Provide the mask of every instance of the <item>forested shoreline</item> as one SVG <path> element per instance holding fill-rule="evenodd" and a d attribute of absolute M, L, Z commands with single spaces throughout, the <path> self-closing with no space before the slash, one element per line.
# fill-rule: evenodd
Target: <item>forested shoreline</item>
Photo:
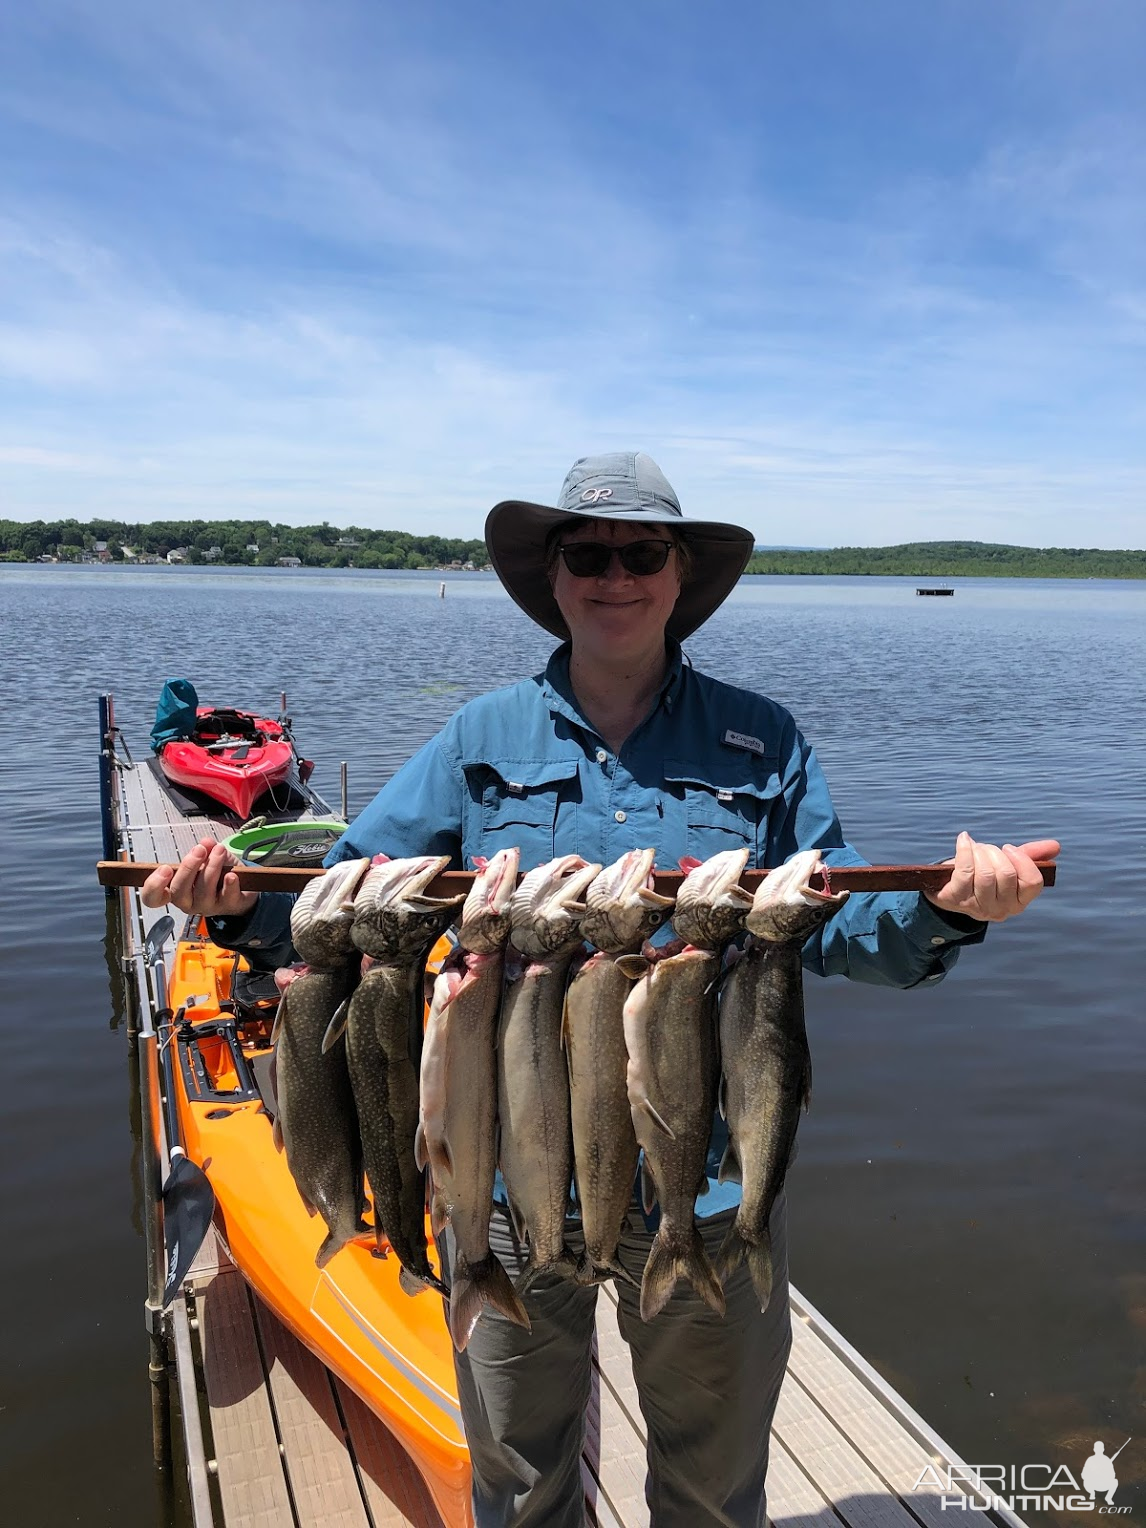
<path fill-rule="evenodd" d="M 0 561 L 153 563 L 157 561 L 240 566 L 291 566 L 374 569 L 486 569 L 489 563 L 484 541 L 323 524 L 297 527 L 265 521 L 161 521 L 133 523 L 99 519 L 84 522 L 70 519 L 26 522 L 0 520 Z M 797 551 L 757 549 L 746 570 L 748 574 L 886 576 L 948 579 L 957 577 L 1146 578 L 1146 550 L 1112 550 L 1089 548 L 1036 548 L 968 541 L 935 541 L 880 547 L 846 547 Z"/>

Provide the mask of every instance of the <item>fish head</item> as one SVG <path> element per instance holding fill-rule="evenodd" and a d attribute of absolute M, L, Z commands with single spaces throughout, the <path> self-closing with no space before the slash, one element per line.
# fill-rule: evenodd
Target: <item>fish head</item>
<path fill-rule="evenodd" d="M 320 969 L 338 966 L 356 951 L 350 933 L 354 917 L 354 897 L 369 867 L 369 860 L 363 859 L 340 861 L 308 882 L 292 908 L 290 921 L 292 941 L 300 956 L 310 965 Z"/>
<path fill-rule="evenodd" d="M 478 953 L 492 954 L 504 946 L 510 931 L 510 910 L 517 883 L 520 849 L 513 847 L 498 851 L 490 860 L 475 859 L 476 872 L 472 887 L 464 903 L 458 932 L 459 942 L 465 949 Z"/>
<path fill-rule="evenodd" d="M 524 955 L 533 958 L 552 956 L 576 946 L 581 940 L 580 924 L 586 910 L 581 898 L 602 868 L 599 864 L 589 864 L 578 855 L 565 855 L 554 859 L 529 872 L 522 880 L 512 899 L 510 943 Z"/>
<path fill-rule="evenodd" d="M 637 949 L 643 940 L 668 918 L 673 906 L 673 899 L 659 895 L 652 887 L 652 871 L 656 851 L 652 849 L 633 849 L 601 871 L 589 886 L 585 899 L 586 911 L 581 923 L 581 936 L 602 951 L 620 953 Z"/>
<path fill-rule="evenodd" d="M 845 891 L 834 894 L 812 888 L 809 880 L 821 869 L 821 851 L 815 849 L 798 853 L 780 867 L 770 871 L 757 888 L 745 925 L 750 932 L 762 940 L 774 943 L 803 942 L 847 900 L 849 893 Z"/>
<path fill-rule="evenodd" d="M 746 916 L 752 905 L 752 895 L 739 885 L 739 879 L 747 864 L 750 850 L 743 848 L 718 853 L 687 872 L 678 892 L 672 921 L 675 931 L 689 943 L 707 949 L 718 949 L 743 930 Z"/>
<path fill-rule="evenodd" d="M 424 953 L 452 922 L 465 899 L 460 895 L 441 899 L 425 895 L 426 886 L 449 865 L 449 856 L 426 856 L 394 860 L 373 867 L 366 875 L 356 897 L 351 935 L 356 948 L 380 961 L 404 963 Z"/>

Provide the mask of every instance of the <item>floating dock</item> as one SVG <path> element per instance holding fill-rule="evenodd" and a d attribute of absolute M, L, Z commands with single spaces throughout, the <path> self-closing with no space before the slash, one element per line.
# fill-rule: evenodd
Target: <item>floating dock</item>
<path fill-rule="evenodd" d="M 166 1262 L 158 1193 L 167 1169 L 166 1144 L 147 1065 L 139 1069 L 144 1122 L 149 1292 L 144 1306 L 152 1346 L 153 1450 L 158 1467 L 172 1469 L 174 1456 L 185 1461 L 195 1528 L 446 1528 L 412 1462 L 379 1418 L 279 1321 L 236 1269 L 218 1232 L 212 1231 L 168 1312 L 158 1307 L 155 1278 Z M 791 1289 L 793 1348 L 772 1431 L 767 1489 L 768 1523 L 788 1528 L 954 1528 L 961 1489 L 943 1494 L 935 1481 L 968 1466 L 796 1289 Z M 587 1522 L 594 1528 L 652 1528 L 644 1494 L 646 1437 L 627 1347 L 620 1335 L 612 1286 L 604 1285 L 598 1302 L 593 1377 L 582 1466 Z M 105 859 L 177 860 L 204 836 L 226 837 L 230 829 L 211 817 L 183 817 L 147 763 L 133 765 L 122 749 L 109 696 L 101 706 L 101 786 Z M 144 908 L 135 889 L 118 890 L 130 1032 L 145 1063 L 158 1005 L 145 956 L 145 936 L 166 910 Z M 1004 1509 L 976 1512 L 976 1522 L 1025 1528 L 1020 1518 Z M 182 1433 L 178 1451 L 171 1450 L 172 1425 Z M 147 1150 L 151 1130 L 159 1141 L 158 1156 Z M 930 1465 L 930 1483 L 916 1484 Z"/>

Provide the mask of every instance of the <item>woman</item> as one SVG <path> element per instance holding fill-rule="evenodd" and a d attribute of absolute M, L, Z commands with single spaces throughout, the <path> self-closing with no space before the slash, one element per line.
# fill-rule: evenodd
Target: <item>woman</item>
<path fill-rule="evenodd" d="M 723 684 L 684 665 L 679 644 L 727 598 L 752 552 L 752 536 L 739 526 L 685 519 L 671 486 L 647 455 L 618 453 L 577 461 L 554 507 L 509 500 L 492 509 L 485 528 L 492 563 L 511 596 L 532 618 L 563 641 L 542 675 L 471 702 L 390 781 L 349 829 L 330 856 L 449 854 L 454 866 L 516 844 L 525 869 L 564 852 L 608 865 L 629 848 L 655 846 L 660 865 L 747 845 L 753 865 L 774 867 L 799 849 L 819 847 L 830 864 L 863 863 L 844 840 L 816 759 L 787 712 L 764 697 Z M 783 1195 L 771 1221 L 775 1286 L 763 1314 L 744 1266 L 726 1282 L 727 1315 L 719 1319 L 685 1286 L 653 1322 L 641 1323 L 632 1290 L 618 1281 L 621 1329 L 629 1343 L 649 1437 L 649 1503 L 656 1528 L 763 1525 L 768 1436 L 790 1342 Z M 539 1279 L 525 1297 L 533 1332 L 485 1315 L 455 1366 L 474 1472 L 475 1517 L 480 1528 L 574 1528 L 583 1518 L 580 1454 L 596 1291 L 557 1276 Z M 1058 853 L 1053 841 L 998 848 L 959 835 L 950 883 L 939 894 L 855 894 L 804 948 L 804 963 L 815 972 L 904 987 L 943 978 L 963 944 L 982 941 L 986 925 L 1023 911 L 1043 887 L 1034 859 Z M 288 899 L 240 892 L 226 851 L 205 841 L 178 866 L 158 869 L 143 891 L 149 906 L 166 902 L 210 916 L 215 939 L 270 964 L 289 959 Z M 696 1205 L 704 1242 L 714 1254 L 738 1200 L 737 1186 L 715 1182 L 724 1140 L 713 1139 L 709 1191 Z M 652 1236 L 635 1204 L 618 1255 L 638 1282 Z M 494 1206 L 490 1243 L 515 1274 L 523 1263 L 503 1206 Z"/>

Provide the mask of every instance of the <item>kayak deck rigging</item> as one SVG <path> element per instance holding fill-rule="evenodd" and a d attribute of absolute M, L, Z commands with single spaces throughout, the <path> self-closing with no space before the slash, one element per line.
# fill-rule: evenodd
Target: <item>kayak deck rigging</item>
<path fill-rule="evenodd" d="M 415 1464 L 380 1418 L 286 1327 L 241 1273 L 213 1229 L 166 1316 L 149 1305 L 154 1389 L 153 1446 L 157 1464 L 171 1469 L 171 1425 L 180 1426 L 194 1528 L 223 1528 L 234 1522 L 261 1528 L 461 1528 L 463 1520 L 442 1518 Z M 938 1488 L 914 1485 L 929 1464 L 943 1473 L 964 1463 L 793 1287 L 793 1348 L 772 1431 L 767 1489 L 769 1523 L 788 1528 L 951 1528 Z M 626 1345 L 620 1335 L 612 1286 L 604 1285 L 598 1300 L 592 1386 L 582 1464 L 587 1521 L 597 1528 L 647 1528 L 644 1427 Z M 105 859 L 176 861 L 204 836 L 227 837 L 227 822 L 179 815 L 150 770 L 132 768 L 119 756 L 105 718 L 102 768 Z M 258 1108 L 259 1081 L 243 1050 L 243 1025 L 222 1013 L 193 1046 L 175 1039 L 188 1094 L 222 1107 Z M 186 919 L 175 909 L 145 909 L 135 888 L 116 890 L 131 1033 L 146 1037 L 158 1005 L 143 951 L 147 931 L 169 911 L 181 930 Z M 150 1174 L 145 1215 L 154 1215 L 155 1190 L 167 1165 L 161 1119 L 157 1172 Z M 218 1045 L 224 1069 L 194 1064 L 199 1045 Z M 1022 1520 L 1004 1509 L 978 1519 L 1023 1528 Z M 168 1404 L 162 1379 L 173 1368 L 177 1404 Z"/>

